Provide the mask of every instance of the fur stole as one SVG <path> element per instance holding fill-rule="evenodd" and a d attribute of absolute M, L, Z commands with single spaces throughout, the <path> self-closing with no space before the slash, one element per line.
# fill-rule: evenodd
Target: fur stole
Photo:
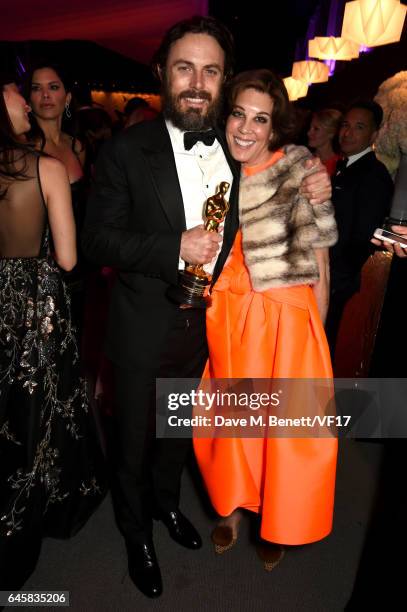
<path fill-rule="evenodd" d="M 242 176 L 240 186 L 239 211 L 244 258 L 249 271 L 253 288 L 257 291 L 263 291 L 271 287 L 304 284 L 311 284 L 319 278 L 317 261 L 313 249 L 333 246 L 337 239 L 337 233 L 332 204 L 329 200 L 320 205 L 311 205 L 307 199 L 298 193 L 303 178 L 309 173 L 304 167 L 304 163 L 311 155 L 307 148 L 289 144 L 284 149 L 285 156 L 273 165 L 258 173 L 247 177 Z"/>

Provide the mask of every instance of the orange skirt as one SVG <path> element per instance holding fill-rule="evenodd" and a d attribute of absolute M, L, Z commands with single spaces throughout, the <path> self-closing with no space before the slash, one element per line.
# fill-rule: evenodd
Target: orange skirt
<path fill-rule="evenodd" d="M 298 545 L 316 541 L 328 535 L 332 527 L 337 449 L 337 439 L 330 438 L 198 438 L 194 439 L 195 454 L 213 506 L 220 516 L 227 516 L 238 508 L 244 508 L 261 514 L 261 537 L 272 542 L 290 545 Z M 264 292 L 253 292 L 241 248 L 241 234 L 238 232 L 231 256 L 213 290 L 211 305 L 207 311 L 207 326 L 209 357 L 205 375 L 214 378 L 332 378 L 329 350 L 312 289 L 306 285 L 271 289 Z"/>

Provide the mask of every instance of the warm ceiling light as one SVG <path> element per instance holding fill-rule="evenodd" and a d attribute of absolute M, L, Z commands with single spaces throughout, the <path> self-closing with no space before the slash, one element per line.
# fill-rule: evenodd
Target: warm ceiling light
<path fill-rule="evenodd" d="M 294 101 L 298 99 L 307 95 L 308 89 L 308 85 L 306 82 L 292 78 L 293 77 L 288 77 L 283 79 L 290 101 Z"/>
<path fill-rule="evenodd" d="M 292 77 L 309 83 L 317 83 L 324 82 L 328 81 L 329 75 L 329 67 L 325 64 L 318 61 L 309 60 L 305 61 L 293 62 Z"/>
<path fill-rule="evenodd" d="M 407 7 L 400 4 L 399 0 L 356 0 L 346 3 L 341 36 L 361 45 L 372 47 L 397 42 L 400 40 Z"/>
<path fill-rule="evenodd" d="M 359 45 L 352 41 L 343 38 L 330 36 L 331 37 L 316 37 L 308 42 L 308 52 L 310 57 L 318 58 L 324 60 L 350 60 L 359 57 Z"/>

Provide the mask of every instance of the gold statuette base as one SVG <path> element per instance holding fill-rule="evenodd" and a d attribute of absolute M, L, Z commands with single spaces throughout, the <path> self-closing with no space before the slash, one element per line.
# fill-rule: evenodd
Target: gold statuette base
<path fill-rule="evenodd" d="M 207 276 L 198 276 L 186 271 L 181 271 L 178 275 L 178 284 L 169 287 L 166 293 L 167 297 L 172 301 L 180 305 L 187 305 L 196 308 L 207 308 L 207 303 L 204 297 L 205 290 L 210 282 L 210 278 Z"/>

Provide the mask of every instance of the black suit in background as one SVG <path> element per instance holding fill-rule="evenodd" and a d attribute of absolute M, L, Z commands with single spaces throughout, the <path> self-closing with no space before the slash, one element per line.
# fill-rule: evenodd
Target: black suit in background
<path fill-rule="evenodd" d="M 205 313 L 194 309 L 182 310 L 168 300 L 165 294 L 169 284 L 176 284 L 177 280 L 181 235 L 186 229 L 184 207 L 170 138 L 163 117 L 155 120 L 136 125 L 121 133 L 104 147 L 96 167 L 95 182 L 89 202 L 83 237 L 83 248 L 88 258 L 96 264 L 112 266 L 119 271 L 109 310 L 106 351 L 114 365 L 117 396 L 118 450 L 115 467 L 117 475 L 115 495 L 118 524 L 127 540 L 138 542 L 151 532 L 151 513 L 155 510 L 172 511 L 178 507 L 181 471 L 190 445 L 189 440 L 155 440 L 155 377 L 200 377 L 207 357 L 205 326 Z M 230 210 L 225 221 L 223 245 L 214 270 L 213 283 L 218 277 L 232 245 L 238 226 L 237 194 L 239 179 L 238 174 L 219 133 L 218 137 L 234 175 L 232 190 L 229 198 Z"/>
<path fill-rule="evenodd" d="M 393 182 L 384 164 L 378 160 L 373 152 L 369 152 L 336 174 L 333 179 L 333 189 L 332 198 L 338 230 L 338 242 L 330 250 L 331 295 L 326 324 L 327 337 L 333 356 L 339 326 L 344 308 L 351 296 L 359 290 L 363 265 L 375 248 L 370 241 L 376 228 L 380 226 L 389 212 L 393 189 Z"/>

